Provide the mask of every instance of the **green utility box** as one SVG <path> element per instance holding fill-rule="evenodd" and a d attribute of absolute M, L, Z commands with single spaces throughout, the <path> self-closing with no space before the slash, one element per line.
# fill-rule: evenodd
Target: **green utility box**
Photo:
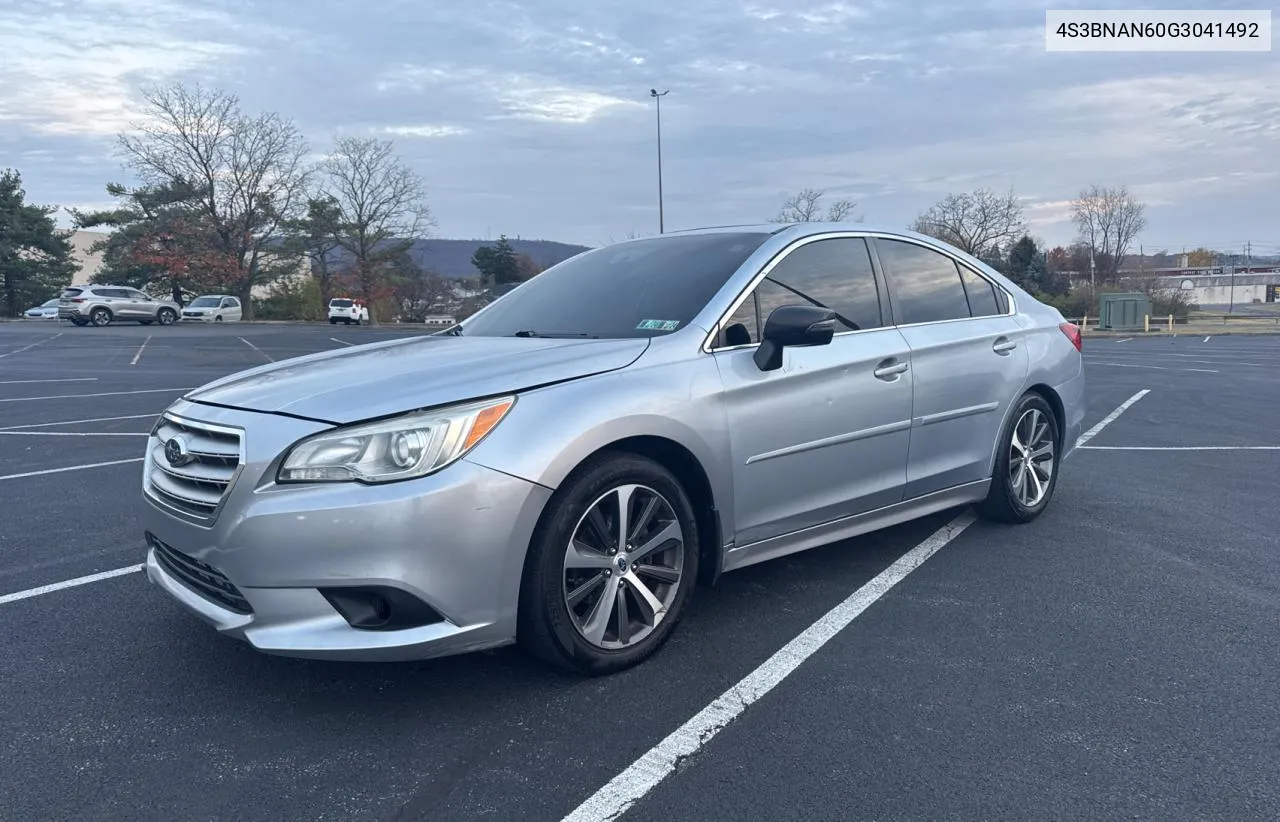
<path fill-rule="evenodd" d="M 1100 300 L 1098 329 L 1124 331 L 1144 331 L 1144 319 L 1151 314 L 1151 301 L 1144 293 L 1115 293 L 1101 295 Z"/>

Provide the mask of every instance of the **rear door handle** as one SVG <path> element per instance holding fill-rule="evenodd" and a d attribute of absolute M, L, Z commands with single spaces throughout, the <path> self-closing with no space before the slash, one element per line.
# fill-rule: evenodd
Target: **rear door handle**
<path fill-rule="evenodd" d="M 1005 354 L 1017 348 L 1017 342 L 1004 338 L 999 338 L 993 345 L 993 352 L 1000 354 Z"/>
<path fill-rule="evenodd" d="M 896 376 L 906 372 L 910 366 L 906 363 L 895 362 L 891 360 L 887 360 L 874 370 L 873 374 L 876 378 L 884 380 L 892 381 Z"/>

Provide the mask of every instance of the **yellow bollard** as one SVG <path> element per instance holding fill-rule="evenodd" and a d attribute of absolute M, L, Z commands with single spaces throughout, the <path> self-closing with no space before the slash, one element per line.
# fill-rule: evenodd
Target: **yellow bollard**
<path fill-rule="evenodd" d="M 1149 315 L 1144 315 L 1144 332 L 1149 332 L 1150 330 L 1149 322 L 1150 318 Z"/>
<path fill-rule="evenodd" d="M 1087 330 L 1087 318 L 1088 320 L 1087 314 L 1082 318 L 1082 322 L 1081 329 L 1082 331 Z"/>
<path fill-rule="evenodd" d="M 1168 315 L 1168 330 L 1171 334 L 1174 330 L 1174 315 Z"/>

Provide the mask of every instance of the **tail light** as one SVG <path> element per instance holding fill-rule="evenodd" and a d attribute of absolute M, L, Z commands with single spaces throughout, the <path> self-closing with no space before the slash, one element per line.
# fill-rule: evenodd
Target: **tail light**
<path fill-rule="evenodd" d="M 1060 329 L 1078 351 L 1082 351 L 1082 336 L 1078 326 L 1069 322 L 1064 322 L 1059 325 Z"/>
<path fill-rule="evenodd" d="M 76 303 L 83 303 L 86 301 L 85 298 L 73 298 L 72 297 L 71 302 Z"/>

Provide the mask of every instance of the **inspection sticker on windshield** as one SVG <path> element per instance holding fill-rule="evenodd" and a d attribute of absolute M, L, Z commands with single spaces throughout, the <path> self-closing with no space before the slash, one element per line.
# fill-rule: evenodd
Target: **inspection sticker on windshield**
<path fill-rule="evenodd" d="M 667 320 L 645 319 L 640 322 L 636 327 L 637 330 L 650 330 L 673 331 L 680 325 L 679 321 Z"/>

